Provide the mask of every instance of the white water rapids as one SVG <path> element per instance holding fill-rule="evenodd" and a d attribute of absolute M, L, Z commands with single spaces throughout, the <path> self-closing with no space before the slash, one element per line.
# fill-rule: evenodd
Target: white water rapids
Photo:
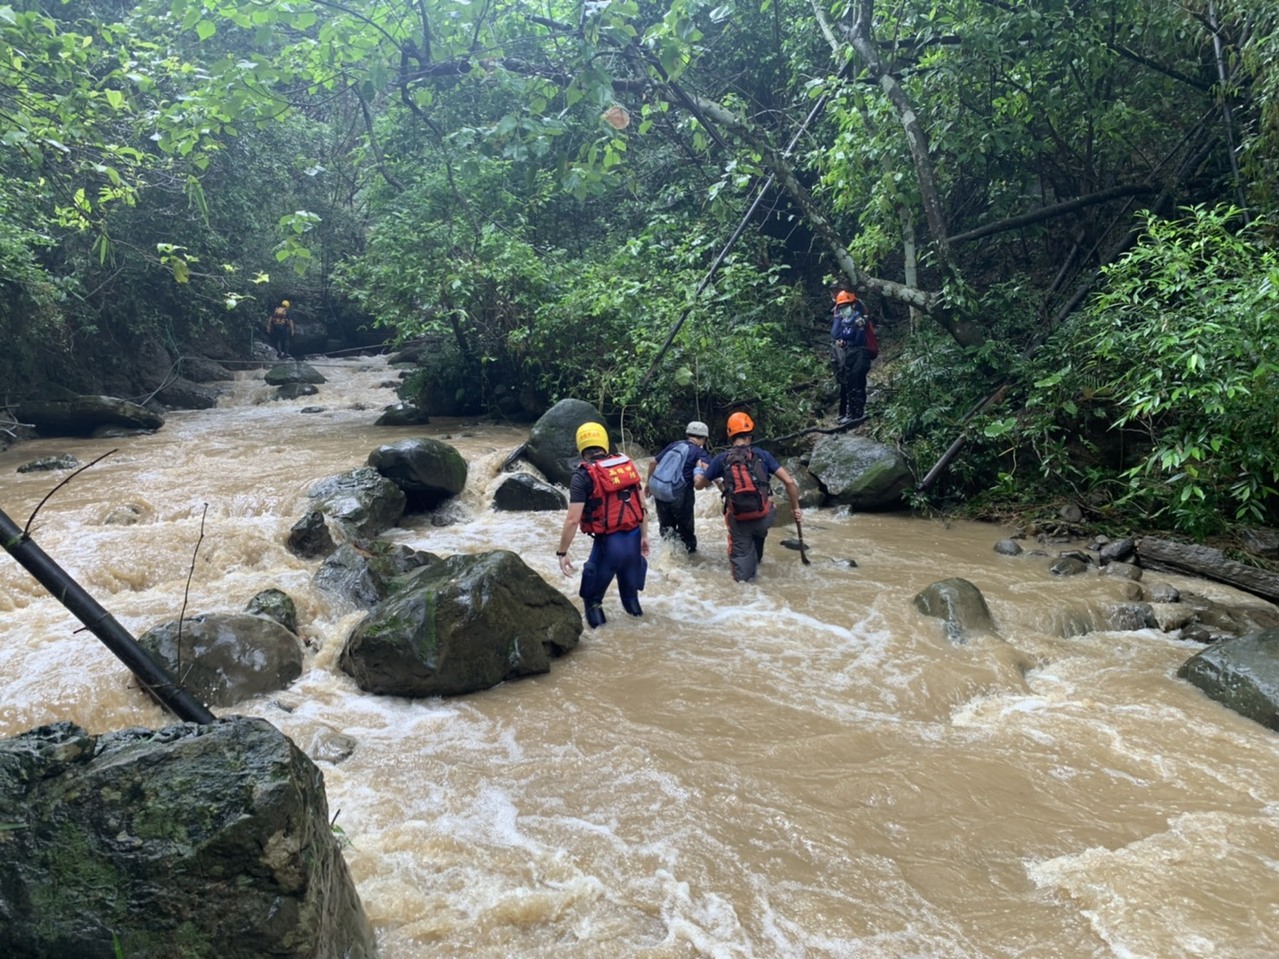
<path fill-rule="evenodd" d="M 217 410 L 173 413 L 157 434 L 121 440 L 35 440 L 0 453 L 0 505 L 19 525 L 63 474 L 15 472 L 30 459 L 65 451 L 85 462 L 112 448 L 119 450 L 63 488 L 39 513 L 34 539 L 133 633 L 177 616 L 191 575 L 188 613 L 241 609 L 258 590 L 277 585 L 297 600 L 300 632 L 312 645 L 302 677 L 289 691 L 232 710 L 266 718 L 311 753 L 330 730 L 356 738 L 356 752 L 340 764 L 318 760 L 360 897 L 378 932 L 382 959 L 474 957 L 797 959 L 1275 959 L 1279 954 L 1279 736 L 1210 701 L 1174 673 L 1199 647 L 1153 631 L 1060 636 L 1060 624 L 1092 602 L 1118 598 L 1119 582 L 1092 576 L 1055 580 L 1042 560 L 996 556 L 997 527 L 825 510 L 808 511 L 804 531 L 813 565 L 778 545 L 794 528 L 773 531 L 756 584 L 732 583 L 712 490 L 698 495 L 702 553 L 693 560 L 657 546 L 639 621 L 622 614 L 612 589 L 605 604 L 611 620 L 544 675 L 457 699 L 402 700 L 365 695 L 335 665 L 345 635 L 361 617 L 310 587 L 316 563 L 295 559 L 282 545 L 313 480 L 362 465 L 377 444 L 419 434 L 452 442 L 471 464 L 466 492 L 444 510 L 448 526 L 418 516 L 388 538 L 440 554 L 509 548 L 578 603 L 575 582 L 559 576 L 554 554 L 562 513 L 499 514 L 489 507 L 506 456 L 526 438 L 523 429 L 452 421 L 405 429 L 371 426 L 392 395 L 383 359 L 328 362 L 319 396 L 277 403 L 256 373 L 242 374 Z M 0 558 L 0 736 L 65 719 L 98 731 L 170 721 L 133 686 L 126 670 L 8 555 Z M 954 575 L 973 581 L 986 596 L 1001 634 L 956 647 L 911 602 L 923 587 Z M 1147 574 L 1146 585 L 1163 580 L 1225 600 L 1239 594 L 1203 583 Z M 142 512 L 135 526 L 104 525 L 105 516 L 128 503 Z M 573 547 L 579 569 L 588 545 L 580 535 Z M 191 570 L 206 504 L 205 534 Z"/>

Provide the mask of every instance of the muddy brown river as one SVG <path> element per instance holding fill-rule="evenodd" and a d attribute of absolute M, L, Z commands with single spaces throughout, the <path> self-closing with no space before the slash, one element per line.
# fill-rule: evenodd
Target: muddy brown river
<path fill-rule="evenodd" d="M 385 959 L 532 957 L 592 959 L 1275 959 L 1279 954 L 1279 736 L 1213 703 L 1174 673 L 1199 647 L 1156 631 L 1062 634 L 1123 585 L 1093 576 L 1055 580 L 1042 560 L 1000 557 L 991 548 L 1009 529 L 822 509 L 805 513 L 811 567 L 777 543 L 794 529 L 773 531 L 756 583 L 731 582 L 714 490 L 697 494 L 702 551 L 694 560 L 656 546 L 641 621 L 622 615 L 610 590 L 610 621 L 544 675 L 457 699 L 406 700 L 365 695 L 335 665 L 345 635 L 362 616 L 310 587 L 315 566 L 282 546 L 314 480 L 362 465 L 377 444 L 419 434 L 452 442 L 471 463 L 467 491 L 444 510 L 447 526 L 417 516 L 388 538 L 440 554 L 510 548 L 576 602 L 576 582 L 559 576 L 554 554 L 562 513 L 500 514 L 489 507 L 506 456 L 526 438 L 523 429 L 449 420 L 407 429 L 371 425 L 393 396 L 381 358 L 320 364 L 328 380 L 317 397 L 278 403 L 256 373 L 242 373 L 216 410 L 174 413 L 155 435 L 116 440 L 37 440 L 0 452 L 0 506 L 20 525 L 62 474 L 15 472 L 40 455 L 116 452 L 63 488 L 39 514 L 34 538 L 134 634 L 178 615 L 190 575 L 189 613 L 241 609 L 258 590 L 278 586 L 297 600 L 300 632 L 312 645 L 302 677 L 286 692 L 223 711 L 264 717 L 312 754 L 331 731 L 355 737 L 357 750 L 342 763 L 318 760 L 349 863 Z M 97 731 L 168 722 L 110 653 L 6 554 L 0 556 L 0 736 L 67 719 Z M 952 575 L 969 579 L 984 592 L 1000 632 L 957 647 L 911 603 L 921 588 Z M 1146 575 L 1223 600 L 1240 596 L 1224 586 Z M 134 526 L 105 525 L 106 515 L 128 505 L 142 516 Z M 579 570 L 588 544 L 579 535 L 572 549 Z"/>

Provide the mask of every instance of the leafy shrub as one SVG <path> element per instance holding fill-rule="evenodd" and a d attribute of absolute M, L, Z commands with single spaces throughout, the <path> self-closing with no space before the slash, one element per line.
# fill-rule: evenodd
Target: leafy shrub
<path fill-rule="evenodd" d="M 1038 382 L 1037 406 L 1079 413 L 1079 399 L 1106 413 L 1113 428 L 1141 431 L 1150 446 L 1141 461 L 1121 473 L 1126 492 L 1119 504 L 1142 512 L 1148 521 L 1163 524 L 1200 537 L 1224 531 L 1232 522 L 1273 522 L 1276 517 L 1276 487 L 1279 483 L 1279 448 L 1274 444 L 1276 372 L 1279 361 L 1279 330 L 1273 322 L 1279 308 L 1279 256 L 1259 239 L 1271 225 L 1257 222 L 1244 226 L 1238 209 L 1194 207 L 1180 220 L 1163 220 L 1148 214 L 1141 243 L 1106 271 L 1106 290 L 1092 299 L 1083 320 L 1055 343 L 1052 354 L 1072 359 Z"/>

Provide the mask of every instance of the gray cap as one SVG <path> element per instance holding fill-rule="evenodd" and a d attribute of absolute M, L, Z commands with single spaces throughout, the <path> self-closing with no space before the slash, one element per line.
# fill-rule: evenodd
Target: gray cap
<path fill-rule="evenodd" d="M 688 423 L 685 431 L 687 435 L 705 438 L 709 436 L 709 431 L 707 425 L 700 421 L 692 421 Z"/>

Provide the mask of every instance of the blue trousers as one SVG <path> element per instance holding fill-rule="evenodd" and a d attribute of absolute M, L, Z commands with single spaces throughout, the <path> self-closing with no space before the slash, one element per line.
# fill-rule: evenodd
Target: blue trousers
<path fill-rule="evenodd" d="M 642 528 L 638 527 L 630 531 L 595 536 L 590 556 L 583 567 L 579 592 L 587 607 L 600 604 L 613 579 L 617 579 L 619 596 L 623 600 L 638 598 L 638 592 L 644 589 L 648 564 L 641 552 Z"/>

